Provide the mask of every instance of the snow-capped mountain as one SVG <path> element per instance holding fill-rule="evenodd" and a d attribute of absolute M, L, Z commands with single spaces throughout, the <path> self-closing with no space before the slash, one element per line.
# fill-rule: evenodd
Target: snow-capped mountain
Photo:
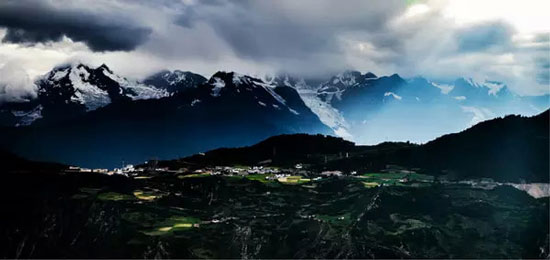
<path fill-rule="evenodd" d="M 99 109 L 88 111 L 79 116 L 46 124 L 33 124 L 33 128 L 23 127 L 4 133 L 8 138 L 0 140 L 0 147 L 34 159 L 59 161 L 78 165 L 112 167 L 118 166 L 123 158 L 126 162 L 142 162 L 152 157 L 163 158 L 179 157 L 223 146 L 240 146 L 252 144 L 273 135 L 297 133 L 312 133 L 333 134 L 306 105 L 293 87 L 268 83 L 260 79 L 232 72 L 217 72 L 203 84 L 196 87 L 183 88 L 178 93 L 161 99 L 133 100 L 113 102 Z"/>
<path fill-rule="evenodd" d="M 167 90 L 129 80 L 114 73 L 105 64 L 95 68 L 82 64 L 72 64 L 57 67 L 35 81 L 37 88 L 37 98 L 24 104 L 10 103 L 0 105 L 0 112 L 3 116 L 2 125 L 11 125 L 20 126 L 29 125 L 39 118 L 56 121 L 80 116 L 87 112 L 95 110 L 114 102 L 161 98 L 169 95 Z"/>
<path fill-rule="evenodd" d="M 492 81 L 486 80 L 482 82 L 478 82 L 470 78 L 460 78 L 449 84 L 451 88 L 448 94 L 454 98 L 458 100 L 468 100 L 472 102 L 488 102 L 514 98 L 518 97 L 511 92 L 503 82 Z"/>
<path fill-rule="evenodd" d="M 212 76 L 206 85 L 211 89 L 210 95 L 215 98 L 236 99 L 246 101 L 253 100 L 259 108 L 267 108 L 279 110 L 284 110 L 296 115 L 301 114 L 291 106 L 292 104 L 279 94 L 285 95 L 289 98 L 295 98 L 300 96 L 296 95 L 291 97 L 292 93 L 284 92 L 285 85 L 280 86 L 275 82 L 267 83 L 260 79 L 232 72 L 218 72 Z M 303 104 L 294 104 L 296 109 L 303 111 L 308 108 Z M 297 92 L 292 89 L 291 91 Z"/>
<path fill-rule="evenodd" d="M 163 89 L 172 94 L 180 92 L 184 88 L 194 88 L 206 82 L 207 79 L 201 75 L 186 71 L 176 70 L 172 71 L 165 70 L 154 74 L 146 78 L 143 82 L 145 84 L 154 86 L 160 89 Z"/>
<path fill-rule="evenodd" d="M 135 100 L 157 98 L 168 96 L 168 92 L 165 90 L 135 82 L 115 74 L 104 64 L 96 68 L 92 68 L 82 64 L 75 64 L 56 68 L 37 81 L 39 98 L 51 103 L 56 102 L 79 104 L 85 107 L 86 111 L 94 110 L 116 101 L 125 100 Z"/>
<path fill-rule="evenodd" d="M 327 81 L 319 85 L 317 92 L 320 98 L 330 103 L 335 97 L 337 100 L 341 100 L 342 94 L 347 90 L 351 88 L 358 87 L 363 87 L 369 84 L 374 82 L 377 78 L 374 74 L 370 72 L 363 74 L 357 71 L 346 71 L 332 77 Z"/>
<path fill-rule="evenodd" d="M 511 113 L 537 114 L 548 107 L 549 102 L 540 102 L 541 98 L 519 97 L 508 90 L 505 84 L 494 81 L 477 82 L 471 79 L 461 78 L 451 82 L 433 82 L 421 77 L 403 79 L 397 74 L 379 77 L 371 73 L 363 73 L 356 71 L 345 71 L 319 83 L 311 83 L 298 78 L 289 79 L 283 75 L 284 81 L 298 90 L 303 100 L 314 113 L 339 136 L 361 143 L 378 143 L 387 139 L 373 139 L 373 136 L 380 136 L 380 130 L 388 133 L 387 140 L 416 140 L 427 141 L 446 132 L 459 131 L 480 121 Z M 397 126 L 409 129 L 409 131 L 391 131 Z M 434 123 L 444 126 L 435 130 Z"/>
<path fill-rule="evenodd" d="M 505 114 L 518 113 L 526 115 L 539 113 L 549 107 L 550 99 L 546 97 L 518 97 L 508 90 L 505 84 L 493 81 L 478 82 L 464 78 L 449 82 L 434 82 L 421 77 L 403 79 L 398 75 L 382 76 L 354 71 L 347 71 L 324 79 L 308 79 L 287 75 L 259 78 L 232 72 L 217 72 L 208 79 L 190 72 L 174 71 L 161 71 L 138 83 L 118 76 L 105 65 L 94 68 L 81 64 L 56 67 L 36 81 L 37 97 L 33 100 L 0 104 L 0 124 L 5 127 L 5 138 L 0 140 L 0 149 L 15 151 L 32 159 L 59 161 L 77 164 L 91 162 L 88 155 L 93 155 L 97 163 L 106 162 L 110 165 L 118 165 L 118 159 L 123 158 L 129 161 L 141 161 L 152 157 L 171 158 L 224 146 L 240 146 L 250 144 L 273 135 L 289 133 L 313 133 L 334 134 L 359 143 L 377 143 L 391 140 L 424 142 L 446 133 L 460 131 L 475 123 Z M 9 128 L 9 126 L 24 126 L 32 124 L 32 127 Z M 75 145 L 83 150 L 79 153 L 74 152 Z M 58 148 L 56 153 L 51 151 L 52 147 Z"/>

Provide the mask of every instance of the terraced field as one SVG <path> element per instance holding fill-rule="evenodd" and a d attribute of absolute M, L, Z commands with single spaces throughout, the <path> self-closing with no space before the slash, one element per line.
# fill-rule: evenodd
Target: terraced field
<path fill-rule="evenodd" d="M 298 176 L 290 178 L 290 183 L 257 175 L 225 177 L 221 176 L 198 176 L 182 178 L 170 175 L 136 179 L 80 174 L 29 179 L 21 177 L 10 179 L 10 185 L 2 184 L 3 209 L 0 241 L 4 246 L 2 257 L 77 258 L 372 258 L 539 258 L 548 256 L 548 199 L 533 199 L 524 192 L 505 186 L 491 190 L 475 189 L 467 185 L 444 185 L 430 182 L 430 177 L 419 175 L 395 176 L 368 174 L 363 176 L 312 180 Z M 18 196 L 20 203 L 11 203 L 7 196 Z M 410 179 L 405 184 L 397 181 L 404 178 Z M 426 183 L 426 187 L 412 184 Z"/>

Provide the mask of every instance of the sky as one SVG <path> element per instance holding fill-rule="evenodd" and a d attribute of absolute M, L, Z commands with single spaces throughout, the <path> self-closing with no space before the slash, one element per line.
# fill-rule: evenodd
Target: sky
<path fill-rule="evenodd" d="M 423 76 L 431 80 L 445 82 L 461 77 L 505 82 L 511 90 L 520 95 L 550 94 L 550 16 L 546 14 L 550 8 L 550 0 L 395 0 L 373 1 L 274 0 L 269 1 L 175 0 L 148 1 L 144 0 L 1 0 L 0 6 L 0 100 L 14 100 L 34 92 L 33 81 L 57 65 L 75 62 L 82 62 L 97 66 L 104 63 L 117 73 L 132 79 L 138 80 L 162 69 L 177 69 L 199 73 L 207 77 L 220 70 L 257 75 L 287 73 L 305 77 L 328 77 L 332 74 L 351 69 L 383 75 L 399 74 L 403 77 Z"/>

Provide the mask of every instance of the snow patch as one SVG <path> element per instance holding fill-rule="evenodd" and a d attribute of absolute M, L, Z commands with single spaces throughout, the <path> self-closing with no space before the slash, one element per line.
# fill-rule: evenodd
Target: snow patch
<path fill-rule="evenodd" d="M 455 96 L 454 99 L 457 100 L 462 101 L 468 99 L 464 96 Z"/>
<path fill-rule="evenodd" d="M 249 82 L 248 81 L 247 77 L 245 75 L 234 72 L 233 73 L 233 79 L 232 77 L 233 84 L 237 85 L 245 83 Z"/>
<path fill-rule="evenodd" d="M 286 105 L 286 100 L 279 95 L 273 90 L 273 89 L 277 86 L 262 82 L 255 82 L 252 84 L 254 87 L 259 86 L 261 87 L 266 91 L 278 102 L 283 105 Z"/>
<path fill-rule="evenodd" d="M 346 139 L 351 140 L 353 138 L 351 134 L 344 128 L 340 127 L 336 127 L 336 128 L 332 130 L 334 131 L 336 135 Z"/>
<path fill-rule="evenodd" d="M 391 92 L 387 92 L 383 95 L 386 96 L 384 97 L 391 96 L 396 99 L 398 100 L 402 100 L 402 97 L 398 95 L 394 94 L 396 93 Z"/>
<path fill-rule="evenodd" d="M 505 86 L 503 83 L 497 82 L 485 81 L 484 86 L 487 86 L 485 87 L 489 88 L 489 95 L 491 95 L 496 96 L 499 91 Z"/>
<path fill-rule="evenodd" d="M 65 77 L 68 74 L 69 68 L 64 68 L 66 69 L 60 70 L 58 71 L 53 74 L 50 78 L 51 80 L 58 81 Z"/>
<path fill-rule="evenodd" d="M 297 89 L 299 93 L 306 106 L 310 108 L 312 112 L 318 116 L 321 122 L 329 127 L 339 136 L 348 140 L 352 140 L 352 135 L 348 133 L 349 126 L 348 124 L 340 112 L 329 104 L 330 103 L 325 102 L 319 98 L 316 91 L 309 90 L 306 88 Z"/>
<path fill-rule="evenodd" d="M 26 126 L 30 125 L 36 120 L 42 118 L 42 114 L 41 113 L 43 109 L 42 105 L 39 105 L 30 111 L 12 111 L 13 115 L 20 118 L 19 122 L 15 126 L 17 127 L 22 126 Z"/>
<path fill-rule="evenodd" d="M 221 90 L 221 89 L 225 87 L 225 82 L 219 78 L 217 77 L 213 77 L 214 81 L 213 86 L 212 93 L 211 95 L 215 97 L 218 97 Z"/>
<path fill-rule="evenodd" d="M 190 105 L 192 106 L 196 105 L 196 104 L 201 102 L 202 101 L 198 99 L 194 99 L 191 103 Z"/>
<path fill-rule="evenodd" d="M 474 79 L 470 78 L 465 78 L 464 80 L 469 84 L 472 86 L 477 87 L 482 87 L 482 84 L 477 83 Z"/>
<path fill-rule="evenodd" d="M 75 91 L 74 95 L 71 98 L 72 101 L 76 101 L 85 106 L 87 111 L 91 111 L 109 104 L 111 100 L 107 92 L 82 80 L 80 76 L 81 69 L 73 68 L 69 74 L 69 78 Z"/>
<path fill-rule="evenodd" d="M 127 90 L 130 94 L 127 95 L 133 100 L 153 99 L 157 99 L 169 96 L 168 91 L 151 86 L 146 85 L 135 82 L 131 82 L 125 78 L 124 78 L 112 73 L 105 69 L 103 70 L 103 74 L 119 84 L 121 88 Z"/>
<path fill-rule="evenodd" d="M 264 102 L 258 101 L 258 104 L 265 107 L 266 105 Z"/>
<path fill-rule="evenodd" d="M 447 94 L 455 87 L 452 85 L 444 84 L 440 84 L 432 82 L 431 81 L 432 86 L 436 87 L 440 89 L 442 94 Z"/>
<path fill-rule="evenodd" d="M 300 113 L 295 110 L 291 108 L 288 108 L 288 110 L 292 113 L 296 115 L 300 115 Z"/>
<path fill-rule="evenodd" d="M 175 70 L 173 73 L 167 72 L 162 76 L 168 83 L 168 84 L 172 86 L 175 85 L 180 82 L 186 80 L 186 76 L 185 72 L 179 71 L 180 70 Z"/>

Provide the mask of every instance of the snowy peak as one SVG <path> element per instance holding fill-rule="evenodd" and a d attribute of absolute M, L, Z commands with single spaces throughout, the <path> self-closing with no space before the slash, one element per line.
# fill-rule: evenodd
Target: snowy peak
<path fill-rule="evenodd" d="M 471 78 L 459 78 L 453 82 L 453 88 L 449 93 L 453 96 L 463 96 L 470 99 L 481 99 L 493 97 L 502 98 L 509 98 L 514 96 L 509 90 L 504 83 L 496 81 L 486 80 L 480 82 L 475 80 Z"/>
<path fill-rule="evenodd" d="M 104 64 L 96 68 L 92 68 L 83 64 L 75 64 L 61 66 L 54 69 L 37 81 L 39 99 L 43 102 L 51 104 L 62 103 L 68 104 L 70 103 L 83 105 L 88 112 L 104 106 L 112 102 L 124 100 L 134 100 L 156 98 L 161 98 L 169 94 L 164 90 L 134 82 L 127 79 L 116 74 Z"/>
<path fill-rule="evenodd" d="M 220 72 L 214 74 L 200 89 L 207 90 L 208 93 L 206 98 L 211 99 L 213 103 L 229 106 L 252 108 L 262 110 L 267 110 L 278 113 L 282 113 L 292 117 L 305 114 L 308 116 L 315 116 L 302 100 L 295 88 L 288 86 L 278 84 L 279 80 L 271 78 L 265 81 L 261 79 L 233 72 Z"/>
<path fill-rule="evenodd" d="M 201 75 L 186 71 L 176 70 L 173 71 L 165 70 L 147 77 L 143 82 L 144 84 L 149 85 L 155 86 L 156 88 L 163 89 L 172 94 L 180 92 L 186 88 L 195 88 L 200 85 L 206 82 L 208 80 Z"/>
<path fill-rule="evenodd" d="M 214 74 L 209 81 L 207 85 L 211 88 L 211 94 L 213 97 L 228 96 L 251 96 L 259 102 L 266 104 L 266 100 L 270 104 L 277 105 L 285 105 L 286 101 L 279 95 L 275 91 L 276 85 L 264 82 L 263 80 L 234 72 L 221 72 L 221 71 Z"/>
<path fill-rule="evenodd" d="M 369 85 L 377 79 L 377 76 L 370 72 L 363 74 L 361 72 L 357 71 L 348 70 L 331 77 L 327 82 L 321 83 L 318 89 L 318 93 L 325 101 L 330 102 L 335 98 L 340 101 L 342 95 L 347 89 L 357 87 Z"/>
<path fill-rule="evenodd" d="M 268 76 L 263 79 L 265 83 L 279 87 L 289 87 L 294 89 L 298 91 L 316 91 L 316 87 L 309 85 L 304 78 L 292 76 L 288 74 L 278 74 L 280 75 L 270 77 Z"/>
<path fill-rule="evenodd" d="M 325 83 L 321 84 L 320 91 L 326 91 L 333 92 L 345 89 L 345 88 L 355 86 L 362 83 L 362 76 L 360 72 L 356 71 L 346 71 L 336 75 L 332 77 Z"/>

